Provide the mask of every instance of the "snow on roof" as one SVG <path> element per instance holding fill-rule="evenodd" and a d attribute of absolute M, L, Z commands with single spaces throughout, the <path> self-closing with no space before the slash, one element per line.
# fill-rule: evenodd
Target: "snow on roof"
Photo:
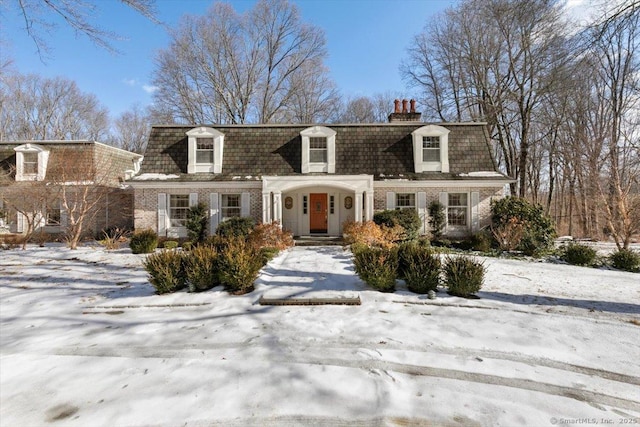
<path fill-rule="evenodd" d="M 133 178 L 133 180 L 143 181 L 148 180 L 164 180 L 175 179 L 179 178 L 179 176 L 174 174 L 170 174 L 150 173 L 145 173 L 140 175 Z"/>

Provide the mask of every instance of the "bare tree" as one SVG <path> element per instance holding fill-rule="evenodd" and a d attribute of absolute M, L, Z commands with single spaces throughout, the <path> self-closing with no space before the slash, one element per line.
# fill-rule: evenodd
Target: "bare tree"
<path fill-rule="evenodd" d="M 33 74 L 13 74 L 0 77 L 0 140 L 60 140 L 81 139 L 100 140 L 106 135 L 108 127 L 108 113 L 94 95 L 82 93 L 74 81 L 58 77 L 50 79 Z"/>
<path fill-rule="evenodd" d="M 293 109 L 300 106 L 299 94 L 316 92 L 315 100 L 333 98 L 334 86 L 326 79 L 327 69 L 321 64 L 326 54 L 322 29 L 301 22 L 297 8 L 286 0 L 261 0 L 250 10 L 243 14 L 237 14 L 229 4 L 215 3 L 205 16 L 197 17 L 189 16 L 182 19 L 179 29 L 173 34 L 170 46 L 156 56 L 157 68 L 153 82 L 160 89 L 153 95 L 157 110 L 170 112 L 176 121 L 194 123 L 246 123 L 253 122 L 268 123 L 291 117 L 305 117 L 309 111 L 298 112 Z"/>
<path fill-rule="evenodd" d="M 527 172 L 532 141 L 531 129 L 534 116 L 546 96 L 558 81 L 556 76 L 568 58 L 560 7 L 557 2 L 550 0 L 468 0 L 435 19 L 422 34 L 416 36 L 407 61 L 401 69 L 408 83 L 423 90 L 423 99 L 427 115 L 446 121 L 457 120 L 482 120 L 488 122 L 492 134 L 499 147 L 499 158 L 508 175 L 518 178 L 518 186 L 512 186 L 512 191 L 523 197 L 527 190 Z"/>
<path fill-rule="evenodd" d="M 134 105 L 131 110 L 124 112 L 114 120 L 111 133 L 107 141 L 111 145 L 133 152 L 140 154 L 144 152 L 150 129 L 150 115 L 138 105 Z"/>
<path fill-rule="evenodd" d="M 88 37 L 94 44 L 111 52 L 117 52 L 111 43 L 119 36 L 113 32 L 103 28 L 90 18 L 96 16 L 101 2 L 93 0 L 50 0 L 38 1 L 12 0 L 0 0 L 0 6 L 10 10 L 14 9 L 24 22 L 24 29 L 33 41 L 41 58 L 49 51 L 50 47 L 46 40 L 46 35 L 55 30 L 60 22 L 73 29 L 76 33 Z M 155 0 L 120 0 L 120 2 L 153 21 L 158 23 L 155 11 Z M 3 12 L 0 16 L 7 20 L 11 15 Z"/>
<path fill-rule="evenodd" d="M 0 170 L 0 195 L 4 209 L 11 212 L 16 215 L 16 219 L 20 225 L 20 230 L 22 234 L 22 250 L 26 249 L 26 245 L 33 239 L 35 233 L 46 225 L 48 208 L 57 203 L 57 189 L 53 188 L 43 181 L 15 181 L 12 175 L 16 172 L 14 167 L 13 170 Z"/>
<path fill-rule="evenodd" d="M 607 166 L 608 178 L 605 185 L 601 185 L 600 189 L 607 218 L 607 224 L 618 248 L 628 248 L 632 236 L 640 230 L 640 225 L 638 221 L 637 205 L 632 198 L 637 191 L 640 178 L 640 171 L 636 168 L 638 155 L 637 141 L 638 135 L 637 110 L 640 106 L 640 60 L 638 56 L 638 36 L 640 32 L 640 14 L 635 14 L 609 24 L 599 33 L 593 48 L 595 56 L 599 62 L 598 82 L 603 89 L 605 102 L 604 111 L 608 115 L 607 156 Z"/>

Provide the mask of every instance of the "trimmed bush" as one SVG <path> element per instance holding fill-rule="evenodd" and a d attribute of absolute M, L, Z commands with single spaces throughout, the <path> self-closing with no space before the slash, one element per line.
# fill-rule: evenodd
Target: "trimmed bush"
<path fill-rule="evenodd" d="M 257 278 L 259 272 L 263 265 L 260 255 L 254 246 L 247 243 L 243 238 L 237 237 L 230 238 L 224 250 L 218 254 L 218 261 L 220 282 L 229 292 L 237 295 L 247 293 L 253 291 L 254 287 L 254 282 Z"/>
<path fill-rule="evenodd" d="M 276 247 L 270 247 L 264 246 L 266 247 L 261 247 L 259 250 L 259 254 L 261 262 L 263 266 L 265 265 L 279 254 L 280 250 Z"/>
<path fill-rule="evenodd" d="M 401 237 L 401 240 L 411 240 L 416 239 L 419 235 L 419 231 L 422 223 L 416 209 L 397 209 L 395 210 L 386 210 L 378 212 L 374 214 L 373 221 L 380 226 L 384 226 L 388 228 L 392 228 L 399 225 L 404 231 L 404 236 Z"/>
<path fill-rule="evenodd" d="M 483 252 L 490 252 L 492 248 L 492 243 L 491 234 L 486 230 L 484 231 L 480 231 L 472 235 L 470 241 L 472 249 L 476 251 Z"/>
<path fill-rule="evenodd" d="M 561 259 L 569 264 L 583 266 L 588 266 L 593 264 L 596 258 L 596 250 L 590 247 L 585 245 L 572 243 L 563 248 L 560 258 Z"/>
<path fill-rule="evenodd" d="M 363 244 L 367 246 L 376 246 L 386 248 L 391 248 L 395 241 L 401 240 L 404 230 L 401 226 L 397 225 L 391 228 L 385 226 L 381 226 L 372 221 L 357 222 L 351 221 L 346 221 L 343 225 L 343 233 L 344 239 L 347 244 Z"/>
<path fill-rule="evenodd" d="M 158 236 L 156 232 L 150 229 L 139 231 L 133 234 L 130 241 L 130 246 L 132 253 L 137 254 L 151 253 L 154 252 L 158 245 Z"/>
<path fill-rule="evenodd" d="M 506 197 L 491 202 L 492 223 L 495 230 L 504 230 L 504 227 L 517 226 L 517 231 L 522 233 L 513 244 L 517 250 L 521 251 L 527 255 L 539 255 L 547 251 L 552 247 L 556 234 L 554 225 L 552 220 L 544 211 L 541 205 L 534 205 L 525 199 L 516 197 Z M 515 230 L 510 230 L 510 234 L 512 238 Z M 502 248 L 503 242 L 498 241 Z"/>
<path fill-rule="evenodd" d="M 254 220 L 249 217 L 232 217 L 221 222 L 218 226 L 216 233 L 219 236 L 228 238 L 241 237 L 246 239 L 254 228 Z"/>
<path fill-rule="evenodd" d="M 195 292 L 204 291 L 220 285 L 218 270 L 218 252 L 212 247 L 202 245 L 194 247 L 191 251 L 184 255 L 183 267 L 185 275 L 186 283 L 190 292 Z"/>
<path fill-rule="evenodd" d="M 382 292 L 393 292 L 395 289 L 395 283 L 398 267 L 398 259 L 397 250 L 374 247 L 359 249 L 354 255 L 354 263 L 356 272 L 363 281 L 373 288 Z"/>
<path fill-rule="evenodd" d="M 609 255 L 610 260 L 613 267 L 617 269 L 632 272 L 636 272 L 640 271 L 640 253 L 627 249 L 621 249 Z"/>
<path fill-rule="evenodd" d="M 408 289 L 413 292 L 421 294 L 425 294 L 431 291 L 435 291 L 440 282 L 441 263 L 438 255 L 433 253 L 429 247 L 414 244 L 404 246 L 399 249 L 399 267 L 398 272 L 405 281 Z"/>
<path fill-rule="evenodd" d="M 462 297 L 468 297 L 473 295 L 481 289 L 484 280 L 485 268 L 483 264 L 474 260 L 473 258 L 462 256 L 447 256 L 445 260 L 443 268 L 444 276 L 444 282 L 448 289 L 449 294 Z"/>
<path fill-rule="evenodd" d="M 440 239 L 443 231 L 446 224 L 446 219 L 445 206 L 438 201 L 434 201 L 430 203 L 428 208 L 429 216 L 429 223 L 432 235 L 436 239 Z"/>
<path fill-rule="evenodd" d="M 178 251 L 168 250 L 161 251 L 150 255 L 143 261 L 144 268 L 149 273 L 149 280 L 156 290 L 156 294 L 162 294 L 174 292 L 185 287 L 185 275 L 182 267 L 183 257 L 182 253 Z"/>
<path fill-rule="evenodd" d="M 197 205 L 190 207 L 188 211 L 185 225 L 187 229 L 189 240 L 198 243 L 203 243 L 207 236 L 207 223 L 209 218 L 209 214 L 207 205 L 200 201 Z"/>
<path fill-rule="evenodd" d="M 175 249 L 179 246 L 179 242 L 174 240 L 167 240 L 163 242 L 162 247 L 165 249 L 170 249 L 168 250 Z"/>
<path fill-rule="evenodd" d="M 255 226 L 249 235 L 249 240 L 251 243 L 259 248 L 274 248 L 282 250 L 286 249 L 294 245 L 293 237 L 291 231 L 283 230 L 278 222 L 275 221 L 271 223 L 261 223 Z"/>

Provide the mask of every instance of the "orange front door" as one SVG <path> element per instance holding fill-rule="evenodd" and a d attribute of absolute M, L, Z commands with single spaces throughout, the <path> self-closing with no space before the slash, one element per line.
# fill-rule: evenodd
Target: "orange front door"
<path fill-rule="evenodd" d="M 327 233 L 327 193 L 312 193 L 310 196 L 310 233 Z"/>

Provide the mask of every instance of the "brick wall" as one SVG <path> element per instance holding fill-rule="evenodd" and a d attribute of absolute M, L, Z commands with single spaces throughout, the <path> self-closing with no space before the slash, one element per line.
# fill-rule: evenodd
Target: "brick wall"
<path fill-rule="evenodd" d="M 250 193 L 250 215 L 257 223 L 262 221 L 262 192 L 261 188 L 244 189 L 207 189 L 209 188 L 195 190 L 187 188 L 166 188 L 162 189 L 135 189 L 134 225 L 137 230 L 149 228 L 156 230 L 158 218 L 157 213 L 158 208 L 157 203 L 159 193 L 182 195 L 187 195 L 191 193 L 198 193 L 198 202 L 204 202 L 208 207 L 209 203 L 210 193 L 214 192 L 220 194 L 239 194 L 247 192 Z"/>

